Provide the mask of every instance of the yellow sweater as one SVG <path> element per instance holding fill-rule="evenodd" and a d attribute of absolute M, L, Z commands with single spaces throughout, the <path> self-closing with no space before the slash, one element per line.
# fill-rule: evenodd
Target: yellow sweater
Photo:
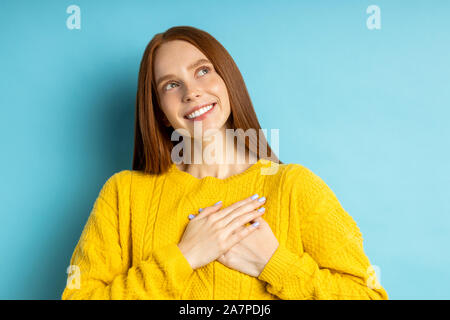
<path fill-rule="evenodd" d="M 222 179 L 208 176 L 200 179 L 180 170 L 173 164 L 167 173 L 160 175 L 149 175 L 138 171 L 124 170 L 113 175 L 106 181 L 97 198 L 71 259 L 67 284 L 61 299 L 223 299 L 388 299 L 387 293 L 380 285 L 363 249 L 362 236 L 355 222 L 343 208 L 333 192 L 320 177 L 304 166 L 297 164 L 282 164 L 270 174 L 266 171 L 276 164 L 267 160 L 260 160 L 244 172 Z M 194 271 L 177 246 L 189 221 L 188 214 L 198 214 L 198 210 L 222 200 L 225 207 L 256 193 L 267 198 L 263 217 L 268 223 L 279 242 L 279 246 L 259 276 L 253 277 L 229 268 L 216 260 Z"/>

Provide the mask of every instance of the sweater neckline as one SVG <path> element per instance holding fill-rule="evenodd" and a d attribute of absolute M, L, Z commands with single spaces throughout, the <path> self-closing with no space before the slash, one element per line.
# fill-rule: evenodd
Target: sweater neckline
<path fill-rule="evenodd" d="M 175 163 L 172 163 L 169 169 L 169 173 L 175 177 L 178 178 L 182 181 L 187 182 L 187 181 L 192 182 L 204 182 L 223 183 L 227 183 L 238 179 L 243 178 L 253 173 L 271 161 L 269 160 L 261 158 L 258 161 L 242 172 L 229 176 L 223 179 L 210 176 L 206 176 L 202 178 L 198 178 L 186 172 L 179 169 Z"/>

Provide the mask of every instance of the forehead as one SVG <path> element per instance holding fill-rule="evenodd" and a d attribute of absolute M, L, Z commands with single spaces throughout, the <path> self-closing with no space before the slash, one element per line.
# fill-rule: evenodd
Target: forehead
<path fill-rule="evenodd" d="M 156 78 L 163 75 L 171 73 L 175 73 L 179 68 L 185 68 L 192 63 L 202 58 L 208 58 L 198 49 L 193 45 L 185 41 L 179 40 L 173 40 L 159 46 L 155 53 L 154 66 L 154 73 Z"/>

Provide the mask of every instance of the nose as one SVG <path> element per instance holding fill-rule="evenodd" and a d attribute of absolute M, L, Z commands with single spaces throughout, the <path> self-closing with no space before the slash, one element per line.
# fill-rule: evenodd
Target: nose
<path fill-rule="evenodd" d="M 186 92 L 183 98 L 183 101 L 186 102 L 190 102 L 201 96 L 200 91 L 196 89 L 192 89 L 192 87 L 186 87 Z"/>

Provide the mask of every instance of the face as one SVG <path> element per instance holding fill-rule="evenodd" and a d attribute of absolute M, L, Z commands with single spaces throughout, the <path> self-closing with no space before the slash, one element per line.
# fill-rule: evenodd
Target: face
<path fill-rule="evenodd" d="M 186 129 L 193 138 L 194 122 L 201 121 L 203 134 L 208 129 L 224 130 L 228 118 L 230 114 L 230 103 L 227 88 L 222 78 L 216 72 L 213 65 L 202 52 L 188 42 L 180 40 L 174 40 L 163 44 L 156 50 L 154 65 L 154 76 L 161 108 L 167 118 L 164 122 L 166 126 L 170 125 L 175 129 Z"/>

